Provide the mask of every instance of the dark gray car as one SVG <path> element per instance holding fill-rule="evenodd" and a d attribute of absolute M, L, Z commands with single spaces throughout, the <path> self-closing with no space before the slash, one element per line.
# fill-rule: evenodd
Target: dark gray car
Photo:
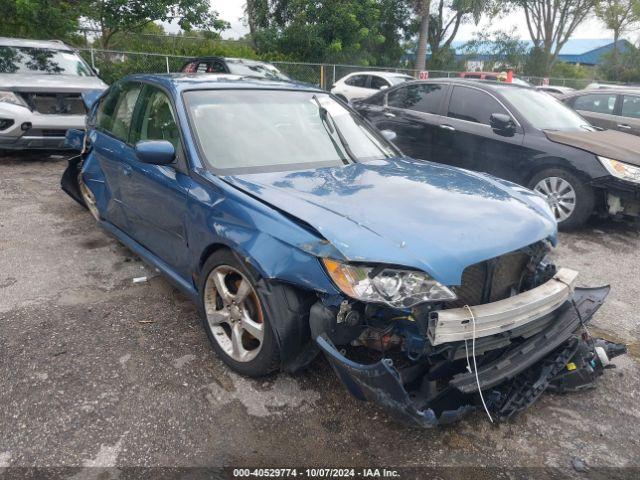
<path fill-rule="evenodd" d="M 625 88 L 615 88 L 617 89 L 587 90 L 580 91 L 562 97 L 562 101 L 573 108 L 594 125 L 602 128 L 615 130 L 640 136 L 640 88 L 633 89 Z"/>

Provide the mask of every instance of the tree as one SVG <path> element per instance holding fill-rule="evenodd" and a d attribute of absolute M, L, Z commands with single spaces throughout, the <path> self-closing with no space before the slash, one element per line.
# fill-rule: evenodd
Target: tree
<path fill-rule="evenodd" d="M 490 70 L 497 67 L 504 69 L 510 68 L 521 72 L 524 65 L 525 65 L 529 50 L 527 43 L 519 39 L 515 30 L 508 32 L 499 30 L 491 32 L 478 32 L 475 38 L 465 44 L 462 48 L 463 53 L 467 56 L 479 55 L 480 54 L 488 58 L 483 69 Z"/>
<path fill-rule="evenodd" d="M 420 20 L 417 45 L 416 51 L 415 68 L 417 71 L 425 70 L 426 64 L 427 42 L 428 44 L 431 0 L 414 0 L 413 5 L 414 11 L 416 15 Z"/>
<path fill-rule="evenodd" d="M 577 28 L 593 10 L 596 0 L 507 0 L 507 2 L 523 10 L 528 30 L 533 43 L 532 55 L 536 60 L 533 64 L 537 70 L 535 74 L 547 76 L 556 62 L 560 51 Z"/>
<path fill-rule="evenodd" d="M 409 22 L 409 8 L 407 2 L 394 0 L 321 0 L 314 2 L 306 0 L 249 0 L 246 4 L 246 15 L 253 43 L 261 54 L 305 61 L 330 62 L 356 62 L 367 65 L 382 63 L 397 63 L 402 55 L 400 41 Z"/>
<path fill-rule="evenodd" d="M 0 23 L 0 36 L 22 37 L 44 39 L 54 38 L 68 40 L 76 33 L 78 26 L 80 0 L 0 0 L 0 10 L 4 19 Z"/>
<path fill-rule="evenodd" d="M 430 14 L 428 38 L 428 42 L 431 50 L 430 66 L 439 66 L 443 62 L 438 58 L 442 55 L 447 56 L 460 26 L 471 19 L 477 24 L 482 14 L 488 12 L 492 2 L 485 0 L 438 0 L 435 12 Z"/>
<path fill-rule="evenodd" d="M 617 42 L 623 34 L 628 31 L 635 25 L 640 23 L 640 0 L 600 0 L 596 2 L 595 10 L 597 17 L 601 19 L 607 28 L 613 31 L 614 37 L 614 44 L 612 54 L 612 60 L 614 64 L 617 60 L 618 48 Z"/>
<path fill-rule="evenodd" d="M 201 28 L 206 30 L 221 31 L 228 28 L 229 24 L 218 18 L 218 13 L 210 9 L 209 0 L 89 0 L 83 14 L 89 22 L 97 26 L 101 32 L 100 41 L 103 48 L 108 49 L 114 34 L 121 32 L 131 32 L 136 31 L 155 21 L 175 21 L 183 30 L 188 31 L 195 27 Z"/>

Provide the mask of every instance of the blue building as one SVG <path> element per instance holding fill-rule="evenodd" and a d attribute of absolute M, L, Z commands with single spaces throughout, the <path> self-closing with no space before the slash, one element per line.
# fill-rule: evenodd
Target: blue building
<path fill-rule="evenodd" d="M 561 61 L 573 64 L 578 64 L 588 66 L 595 66 L 601 64 L 604 58 L 603 55 L 612 51 L 614 46 L 612 39 L 569 39 L 560 51 L 558 58 Z M 452 42 L 452 47 L 456 53 L 457 60 L 466 60 L 468 70 L 482 70 L 484 62 L 496 60 L 491 44 L 483 44 L 478 51 L 470 51 L 468 47 L 468 41 L 464 40 L 457 40 Z M 623 52 L 633 45 L 625 39 L 620 39 L 617 43 L 619 52 Z M 522 43 L 531 48 L 534 44 L 529 40 L 523 40 Z M 407 54 L 407 60 L 412 60 L 416 54 Z M 431 55 L 428 53 L 427 58 Z"/>

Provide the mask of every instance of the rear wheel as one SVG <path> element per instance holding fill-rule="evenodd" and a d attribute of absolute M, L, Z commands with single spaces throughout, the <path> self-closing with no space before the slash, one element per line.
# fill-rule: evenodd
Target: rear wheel
<path fill-rule="evenodd" d="M 85 205 L 91 214 L 96 220 L 100 220 L 94 194 L 88 188 L 84 182 L 82 177 L 82 173 L 79 168 L 77 176 L 77 182 L 79 190 Z"/>
<path fill-rule="evenodd" d="M 592 214 L 594 209 L 595 198 L 593 190 L 575 175 L 565 169 L 552 168 L 540 172 L 531 179 L 528 186 L 545 197 L 558 222 L 559 229 L 571 229 L 581 227 Z"/>

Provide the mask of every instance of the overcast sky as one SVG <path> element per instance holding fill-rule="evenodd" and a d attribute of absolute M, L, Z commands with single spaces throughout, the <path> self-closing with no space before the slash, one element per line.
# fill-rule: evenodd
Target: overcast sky
<path fill-rule="evenodd" d="M 248 32 L 248 28 L 244 25 L 244 10 L 245 0 L 211 0 L 212 8 L 220 13 L 221 18 L 227 21 L 231 24 L 231 28 L 222 34 L 223 38 L 237 38 L 242 36 Z M 479 30 L 493 30 L 498 28 L 503 31 L 509 31 L 514 27 L 522 39 L 529 39 L 529 37 L 523 13 L 517 13 L 511 14 L 498 22 L 484 21 L 478 26 L 473 24 L 465 25 L 460 28 L 457 39 L 468 40 L 474 37 L 474 33 Z M 611 32 L 604 29 L 599 21 L 595 19 L 591 19 L 584 22 L 576 31 L 573 38 L 612 38 Z M 168 26 L 167 31 L 175 31 L 177 27 Z"/>

